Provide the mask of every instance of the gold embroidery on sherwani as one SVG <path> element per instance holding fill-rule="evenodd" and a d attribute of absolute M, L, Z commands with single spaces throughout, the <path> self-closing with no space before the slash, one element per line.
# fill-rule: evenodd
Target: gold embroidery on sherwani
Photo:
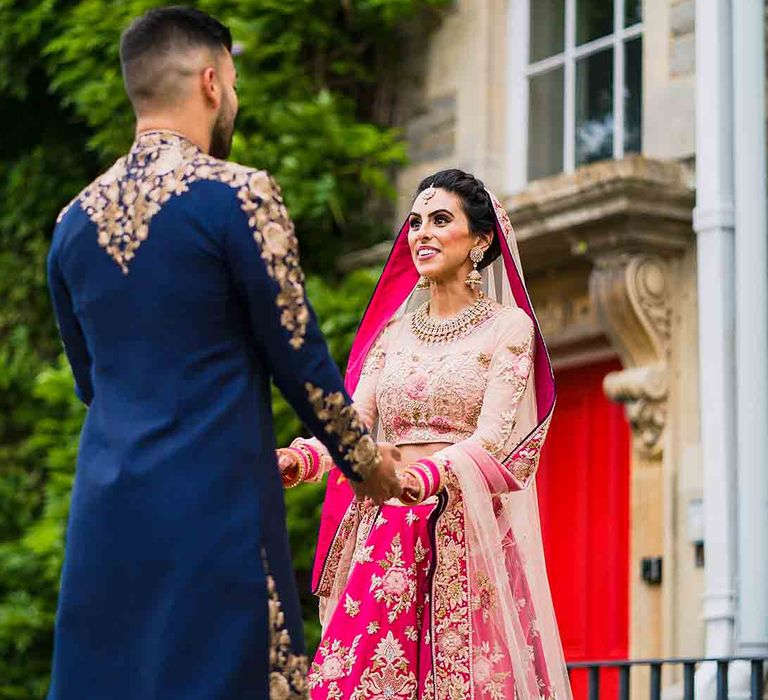
<path fill-rule="evenodd" d="M 356 409 L 347 403 L 342 392 L 325 393 L 322 389 L 308 382 L 304 385 L 317 418 L 325 424 L 325 432 L 338 438 L 343 454 L 343 458 L 354 472 L 365 478 L 381 461 L 378 448 L 370 435 L 366 433 L 362 422 Z"/>
<path fill-rule="evenodd" d="M 293 653 L 290 636 L 285 626 L 285 619 L 275 582 L 271 575 L 267 575 L 267 583 L 270 639 L 270 679 L 269 700 L 309 700 L 306 678 L 308 663 L 307 657 Z"/>
<path fill-rule="evenodd" d="M 296 350 L 302 346 L 309 316 L 304 297 L 303 283 L 304 277 L 298 261 L 298 246 L 293 227 L 276 184 L 266 172 L 219 160 L 207 155 L 184 137 L 168 132 L 150 132 L 139 135 L 129 155 L 120 159 L 106 172 L 84 190 L 76 199 L 98 230 L 98 242 L 126 275 L 139 247 L 148 238 L 151 220 L 171 198 L 187 192 L 192 184 L 198 181 L 214 181 L 223 183 L 236 190 L 241 210 L 245 213 L 255 242 L 258 246 L 269 275 L 278 283 L 277 305 L 281 313 L 280 323 L 291 335 L 290 343 Z"/>

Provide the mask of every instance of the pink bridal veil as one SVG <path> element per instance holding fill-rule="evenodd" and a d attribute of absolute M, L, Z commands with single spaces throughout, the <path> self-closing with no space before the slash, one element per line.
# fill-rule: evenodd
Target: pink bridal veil
<path fill-rule="evenodd" d="M 451 460 L 451 476 L 435 526 L 436 563 L 433 575 L 432 643 L 437 697 L 501 698 L 570 700 L 571 694 L 546 574 L 536 496 L 535 473 L 555 402 L 555 388 L 550 360 L 525 286 L 517 247 L 509 218 L 498 200 L 491 194 L 496 220 L 495 233 L 501 244 L 501 256 L 483 271 L 483 293 L 505 306 L 519 307 L 533 320 L 535 337 L 534 369 L 516 414 L 518 442 L 508 455 L 499 461 L 479 446 L 466 441 L 440 451 Z M 347 389 L 353 393 L 369 350 L 389 321 L 418 308 L 428 293 L 414 288 L 419 279 L 408 248 L 408 222 L 402 227 L 358 330 L 351 353 L 346 376 Z M 351 490 L 334 468 L 329 475 L 313 575 L 313 589 L 332 609 L 343 586 L 356 528 L 355 505 Z"/>

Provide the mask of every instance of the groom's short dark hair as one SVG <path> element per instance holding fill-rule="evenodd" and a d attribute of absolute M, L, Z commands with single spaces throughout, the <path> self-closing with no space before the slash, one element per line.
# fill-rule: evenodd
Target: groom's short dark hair
<path fill-rule="evenodd" d="M 178 61 L 178 56 L 195 49 L 209 49 L 214 56 L 221 50 L 232 51 L 232 37 L 229 29 L 213 17 L 197 9 L 179 6 L 169 6 L 152 9 L 133 21 L 121 36 L 120 49 L 120 59 L 126 91 L 135 108 L 147 103 L 173 99 L 173 85 L 169 83 L 184 72 L 184 65 Z"/>

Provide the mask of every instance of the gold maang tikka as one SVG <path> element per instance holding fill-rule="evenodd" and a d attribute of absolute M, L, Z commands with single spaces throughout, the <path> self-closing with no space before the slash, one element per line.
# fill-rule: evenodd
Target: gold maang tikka
<path fill-rule="evenodd" d="M 435 196 L 437 189 L 432 185 L 431 185 L 423 191 L 422 196 L 422 203 L 425 205 Z"/>

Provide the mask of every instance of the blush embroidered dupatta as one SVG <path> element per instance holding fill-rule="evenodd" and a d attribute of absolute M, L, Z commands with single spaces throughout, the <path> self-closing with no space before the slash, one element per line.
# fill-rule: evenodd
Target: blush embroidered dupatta
<path fill-rule="evenodd" d="M 498 460 L 477 445 L 459 443 L 440 452 L 450 457 L 451 469 L 435 527 L 436 560 L 432 607 L 433 657 L 437 697 L 460 697 L 495 698 L 570 698 L 570 691 L 544 565 L 534 477 L 555 403 L 555 387 L 550 359 L 525 286 L 511 224 L 501 204 L 491 195 L 496 217 L 495 233 L 501 244 L 501 257 L 489 267 L 486 277 L 491 279 L 488 295 L 503 304 L 520 307 L 533 321 L 535 337 L 533 385 L 527 399 L 536 404 L 525 414 L 534 416 L 522 439 L 505 458 Z M 400 231 L 355 337 L 346 374 L 347 391 L 354 393 L 367 354 L 386 325 L 411 305 L 419 276 L 410 256 L 407 221 Z M 344 561 L 349 558 L 356 525 L 355 504 L 352 491 L 337 469 L 330 471 L 313 574 L 313 592 L 327 600 L 337 596 L 346 576 Z"/>

